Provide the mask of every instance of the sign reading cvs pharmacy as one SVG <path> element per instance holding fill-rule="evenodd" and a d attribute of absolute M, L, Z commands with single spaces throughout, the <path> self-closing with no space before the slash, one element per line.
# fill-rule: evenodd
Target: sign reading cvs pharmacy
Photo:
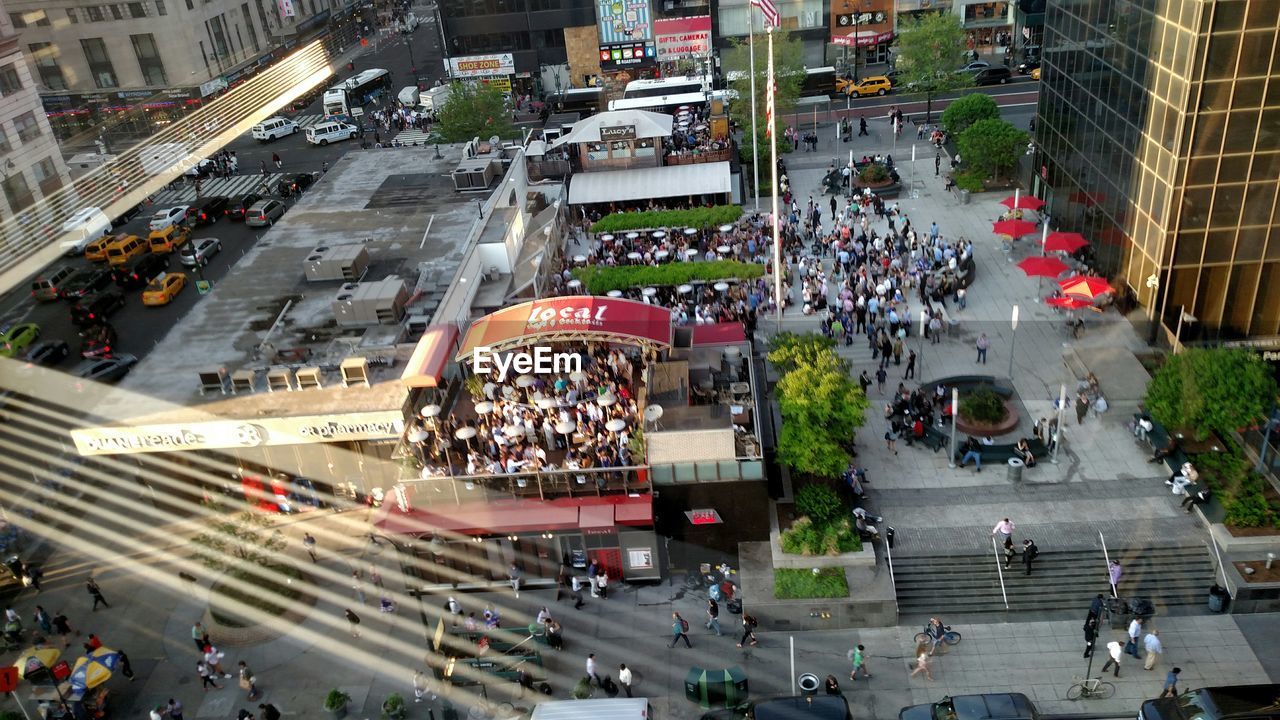
<path fill-rule="evenodd" d="M 468 77 L 497 76 L 513 74 L 515 70 L 513 56 L 510 52 L 500 54 L 467 56 L 450 58 L 446 60 L 446 66 L 450 76 L 455 78 Z"/>
<path fill-rule="evenodd" d="M 273 418 L 256 418 L 252 421 L 218 420 L 199 422 L 89 428 L 72 430 L 72 436 L 80 455 L 129 454 L 204 449 L 219 449 L 384 439 L 397 437 L 404 429 L 402 412 L 398 410 L 359 413 Z"/>

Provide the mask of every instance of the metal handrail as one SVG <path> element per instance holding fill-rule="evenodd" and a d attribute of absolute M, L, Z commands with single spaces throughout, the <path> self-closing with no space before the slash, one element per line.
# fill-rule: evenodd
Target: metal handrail
<path fill-rule="evenodd" d="M 1109 554 L 1105 543 L 1105 539 L 1101 531 L 1098 531 L 1098 533 L 1104 554 L 1104 560 L 1106 564 L 1106 569 L 1112 591 L 1112 598 L 1118 598 L 1118 594 L 1115 583 L 1110 581 L 1110 564 Z"/>
<path fill-rule="evenodd" d="M 886 532 L 884 544 L 886 555 L 887 565 L 890 573 L 891 587 L 895 601 L 895 617 L 900 613 L 900 606 L 898 601 L 898 597 L 896 589 L 896 579 L 894 573 L 892 558 L 892 550 L 888 538 L 888 532 L 892 531 L 892 528 L 886 527 Z"/>
<path fill-rule="evenodd" d="M 995 555 L 997 570 L 1001 588 L 1003 600 L 1006 610 L 1009 609 L 1006 586 L 1003 577 L 998 544 L 994 536 L 991 538 L 993 545 L 993 551 Z"/>

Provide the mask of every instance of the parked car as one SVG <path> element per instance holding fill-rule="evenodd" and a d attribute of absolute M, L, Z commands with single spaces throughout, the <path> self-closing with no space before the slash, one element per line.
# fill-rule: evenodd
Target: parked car
<path fill-rule="evenodd" d="M 210 258 L 219 253 L 221 248 L 221 241 L 215 238 L 199 238 L 185 246 L 179 253 L 179 260 L 182 266 L 194 268 L 207 265 Z"/>
<path fill-rule="evenodd" d="M 248 210 L 255 204 L 264 198 L 256 193 L 248 193 L 237 199 L 230 201 L 224 210 L 224 214 L 230 219 L 235 220 L 243 220 Z"/>
<path fill-rule="evenodd" d="M 171 225 L 184 223 L 189 206 L 185 205 L 180 205 L 161 210 L 154 214 L 149 223 L 149 230 L 154 231 L 163 229 Z"/>
<path fill-rule="evenodd" d="M 39 302 L 45 302 L 56 301 L 60 296 L 60 288 L 65 281 L 75 273 L 75 269 L 69 265 L 63 265 L 36 277 L 32 284 L 32 297 Z"/>
<path fill-rule="evenodd" d="M 229 199 L 225 196 L 208 196 L 196 200 L 190 207 L 187 213 L 187 224 L 193 227 L 215 223 L 221 217 Z"/>
<path fill-rule="evenodd" d="M 246 214 L 245 221 L 248 226 L 257 227 L 270 226 L 284 214 L 285 208 L 284 204 L 277 200 L 263 200 L 253 205 Z"/>
<path fill-rule="evenodd" d="M 1040 68 L 1041 64 L 1040 59 L 1034 59 L 1032 60 L 1027 60 L 1019 64 L 1017 68 L 1018 73 L 1023 74 L 1030 74 L 1032 71 Z"/>
<path fill-rule="evenodd" d="M 34 323 L 23 323 L 0 330 L 0 357 L 14 358 L 24 351 L 38 339 L 41 333 L 40 327 Z"/>
<path fill-rule="evenodd" d="M 82 298 L 73 303 L 70 309 L 71 322 L 77 326 L 82 326 L 100 322 L 123 307 L 125 303 L 124 296 L 117 290 L 106 290 Z"/>
<path fill-rule="evenodd" d="M 107 233 L 111 228 L 111 222 L 99 207 L 86 207 L 76 211 L 65 221 L 60 230 L 60 248 L 65 256 L 75 256 L 83 253 L 87 244 Z"/>
<path fill-rule="evenodd" d="M 992 66 L 978 71 L 974 74 L 973 81 L 975 85 L 980 86 L 998 84 L 1006 84 L 1012 77 L 1012 73 L 1009 68 L 1002 66 Z"/>
<path fill-rule="evenodd" d="M 300 129 L 298 124 L 294 120 L 278 116 L 267 119 L 251 128 L 251 136 L 261 142 L 266 142 L 297 133 Z"/>
<path fill-rule="evenodd" d="M 991 693 L 945 697 L 938 703 L 916 705 L 903 708 L 899 713 L 899 720 L 1039 720 L 1040 716 L 1034 704 L 1024 693 Z"/>
<path fill-rule="evenodd" d="M 276 189 L 278 194 L 282 197 L 289 197 L 297 193 L 304 191 L 312 185 L 316 180 L 315 174 L 311 173 L 300 173 L 281 179 L 278 183 Z"/>
<path fill-rule="evenodd" d="M 187 284 L 187 273 L 180 272 L 164 273 L 155 278 L 146 288 L 142 294 L 142 301 L 144 306 L 159 306 L 166 305 L 178 295 Z"/>
<path fill-rule="evenodd" d="M 1275 720 L 1280 717 L 1280 684 L 1260 684 L 1254 685 L 1221 686 L 1200 688 L 1184 692 L 1176 698 L 1163 698 L 1148 700 L 1143 703 L 1137 715 L 1137 720 L 1231 720 L 1235 718 L 1251 720 Z"/>
<path fill-rule="evenodd" d="M 75 274 L 64 281 L 61 290 L 61 297 L 65 299 L 77 299 L 106 288 L 110 285 L 112 278 L 111 271 L 106 268 L 92 266 L 79 269 Z"/>
<path fill-rule="evenodd" d="M 75 376 L 85 379 L 100 382 L 114 382 L 124 377 L 138 361 L 138 357 L 128 354 L 121 354 L 111 357 L 85 361 L 74 371 Z"/>
<path fill-rule="evenodd" d="M 975 60 L 958 69 L 956 73 L 973 72 L 986 68 L 991 66 L 988 61 L 979 60 Z"/>
<path fill-rule="evenodd" d="M 24 357 L 27 362 L 36 365 L 48 367 L 57 366 L 70 355 L 70 350 L 67 342 L 60 340 L 45 340 L 32 345 Z"/>
<path fill-rule="evenodd" d="M 112 228 L 117 228 L 126 224 L 142 212 L 142 204 L 137 204 L 128 209 L 123 213 L 118 216 L 111 221 Z"/>
<path fill-rule="evenodd" d="M 131 264 L 116 267 L 113 272 L 115 284 L 123 289 L 133 289 L 145 286 L 153 279 L 167 270 L 169 265 L 169 259 L 167 255 L 149 253 L 136 260 Z"/>

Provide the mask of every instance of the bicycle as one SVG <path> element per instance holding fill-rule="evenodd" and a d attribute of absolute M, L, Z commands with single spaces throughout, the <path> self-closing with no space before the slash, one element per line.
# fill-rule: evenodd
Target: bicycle
<path fill-rule="evenodd" d="M 1086 678 L 1074 677 L 1075 683 L 1068 690 L 1066 694 L 1067 699 L 1073 701 L 1083 698 L 1093 698 L 1106 699 L 1111 697 L 1116 689 L 1114 683 L 1103 681 L 1100 677 Z"/>
<path fill-rule="evenodd" d="M 940 639 L 936 643 L 932 635 L 925 632 L 917 633 L 914 638 L 917 645 L 924 644 L 928 644 L 932 648 L 951 646 L 957 645 L 962 639 L 961 633 L 951 630 L 949 625 Z"/>

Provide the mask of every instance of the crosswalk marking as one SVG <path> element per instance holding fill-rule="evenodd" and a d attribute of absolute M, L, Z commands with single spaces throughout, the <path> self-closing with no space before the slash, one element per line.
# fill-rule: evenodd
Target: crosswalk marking
<path fill-rule="evenodd" d="M 260 174 L 242 175 L 225 178 L 216 178 L 204 181 L 201 187 L 201 197 L 223 195 L 233 199 L 251 192 L 259 192 L 264 181 L 273 192 L 278 181 L 285 177 L 285 173 L 271 173 L 265 176 Z M 153 195 L 153 204 L 160 206 L 189 203 L 197 199 L 195 189 L 193 185 L 185 185 L 173 190 L 162 190 Z"/>
<path fill-rule="evenodd" d="M 425 144 L 429 142 L 428 138 L 429 132 L 415 128 L 402 131 L 396 135 L 394 140 L 399 142 L 403 145 Z"/>

